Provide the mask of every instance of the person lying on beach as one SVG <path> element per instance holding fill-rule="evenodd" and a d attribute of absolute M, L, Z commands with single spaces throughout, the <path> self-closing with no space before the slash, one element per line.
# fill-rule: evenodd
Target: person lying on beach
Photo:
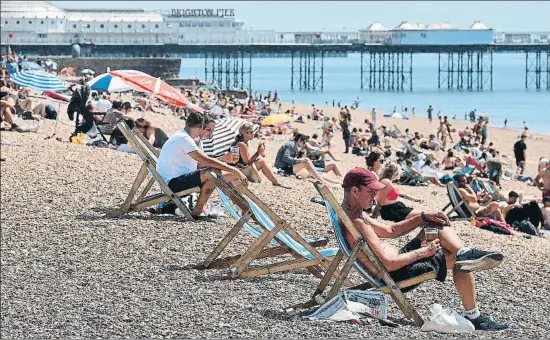
<path fill-rule="evenodd" d="M 258 171 L 261 171 L 274 186 L 282 187 L 286 189 L 290 189 L 290 187 L 284 185 L 277 179 L 265 157 L 265 144 L 262 142 L 259 144 L 255 153 L 251 155 L 248 148 L 248 142 L 254 138 L 254 129 L 252 124 L 248 123 L 244 123 L 240 128 L 235 141 L 230 147 L 238 147 L 238 159 L 234 165 L 243 172 L 250 182 L 257 183 L 262 182 Z"/>
<path fill-rule="evenodd" d="M 204 126 L 205 118 L 203 114 L 192 112 L 188 117 L 185 124 L 185 128 L 178 131 L 171 136 L 161 149 L 156 168 L 160 175 L 174 193 L 176 193 L 197 187 L 200 187 L 200 194 L 191 214 L 195 218 L 199 218 L 203 212 L 203 209 L 214 189 L 214 183 L 206 174 L 207 169 L 198 169 L 199 164 L 222 171 L 222 176 L 228 181 L 239 180 L 247 184 L 247 178 L 240 170 L 221 161 L 210 157 L 200 150 L 194 139 L 199 137 Z M 168 213 L 176 209 L 175 204 L 169 202 L 163 209 L 163 213 Z"/>
<path fill-rule="evenodd" d="M 325 168 L 323 173 L 319 173 L 316 169 L 311 160 L 305 157 L 305 151 L 302 157 L 298 157 L 299 149 L 305 148 L 305 143 L 308 137 L 300 133 L 297 133 L 292 141 L 286 143 L 279 149 L 275 160 L 274 167 L 280 170 L 287 175 L 295 175 L 299 178 L 304 178 L 311 177 L 324 183 L 326 182 L 330 182 L 334 184 L 339 184 L 340 182 L 334 180 L 324 174 L 332 169 Z"/>
<path fill-rule="evenodd" d="M 382 219 L 395 222 L 399 222 L 417 215 L 421 213 L 421 211 L 408 207 L 402 202 L 398 200 L 400 196 L 412 201 L 420 203 L 421 200 L 413 198 L 407 195 L 400 193 L 399 188 L 392 183 L 400 178 L 399 167 L 395 162 L 387 162 L 382 168 L 379 181 L 386 186 L 379 191 L 376 197 L 376 206 L 371 217 L 376 218 L 380 215 Z"/>
<path fill-rule="evenodd" d="M 450 224 L 446 215 L 442 212 L 422 212 L 414 217 L 389 225 L 383 224 L 368 216 L 363 211 L 371 208 L 379 191 L 385 188 L 384 184 L 377 181 L 373 173 L 363 168 L 356 168 L 349 171 L 344 178 L 343 184 L 344 190 L 344 197 L 341 204 L 342 208 L 362 237 L 378 258 L 391 277 L 397 282 L 418 276 L 433 271 L 437 273 L 436 281 L 444 282 L 447 275 L 447 270 L 452 270 L 455 286 L 460 295 L 465 312 L 465 317 L 473 323 L 475 330 L 496 331 L 506 329 L 507 325 L 496 322 L 487 315 L 480 312 L 476 303 L 475 281 L 473 272 L 492 269 L 500 265 L 504 258 L 503 253 L 466 248 Z M 410 233 L 421 225 L 439 228 L 438 239 L 427 242 L 425 233 L 422 229 L 407 245 L 400 250 L 382 239 L 401 237 Z M 357 259 L 373 274 L 380 276 L 373 264 L 361 253 Z M 348 246 L 351 250 L 357 241 L 354 237 L 345 227 L 341 229 Z M 417 285 L 405 289 L 405 291 L 413 290 Z"/>
<path fill-rule="evenodd" d="M 470 185 L 468 185 L 466 176 L 462 174 L 456 174 L 453 178 L 457 184 L 459 193 L 461 197 L 475 214 L 478 217 L 495 217 L 497 221 L 505 222 L 504 216 L 498 203 L 493 201 L 486 205 L 482 205 L 478 202 L 486 197 L 479 197 L 473 190 Z"/>

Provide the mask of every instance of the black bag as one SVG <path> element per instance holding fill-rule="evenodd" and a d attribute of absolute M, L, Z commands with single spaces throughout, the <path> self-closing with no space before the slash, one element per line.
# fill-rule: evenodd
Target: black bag
<path fill-rule="evenodd" d="M 537 235 L 536 231 L 536 227 L 528 220 L 530 219 L 527 219 L 520 222 L 515 222 L 513 225 L 514 228 L 521 232 L 531 235 L 535 236 Z"/>
<path fill-rule="evenodd" d="M 57 112 L 52 106 L 48 105 L 46 105 L 45 110 L 45 119 L 49 119 L 54 120 L 57 118 Z"/>

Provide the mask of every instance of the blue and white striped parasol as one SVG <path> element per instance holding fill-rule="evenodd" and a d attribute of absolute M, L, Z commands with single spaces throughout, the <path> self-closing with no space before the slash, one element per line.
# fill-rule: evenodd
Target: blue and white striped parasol
<path fill-rule="evenodd" d="M 384 117 L 389 118 L 395 118 L 408 120 L 409 118 L 405 115 L 401 113 L 397 112 L 392 112 L 394 113 L 385 114 Z"/>
<path fill-rule="evenodd" d="M 235 140 L 239 132 L 240 127 L 245 123 L 249 122 L 239 117 L 229 117 L 216 120 L 216 125 L 211 139 L 203 140 L 203 151 L 208 155 L 212 157 L 217 157 L 228 152 L 231 145 Z M 256 134 L 259 130 L 260 126 L 254 123 L 253 127 Z"/>
<path fill-rule="evenodd" d="M 12 73 L 10 76 L 14 83 L 22 87 L 27 87 L 32 88 L 36 90 L 43 91 L 62 91 L 66 89 L 69 84 L 61 79 L 55 75 L 44 71 L 38 71 L 22 70 L 24 71 Z"/>
<path fill-rule="evenodd" d="M 126 83 L 121 77 L 114 76 L 109 73 L 105 73 L 100 75 L 99 75 L 92 79 L 87 83 L 91 90 L 113 93 L 120 92 L 125 92 L 134 89 Z"/>
<path fill-rule="evenodd" d="M 32 62 L 24 61 L 21 64 L 21 68 L 25 70 L 43 70 L 43 67 L 36 63 L 37 62 Z"/>

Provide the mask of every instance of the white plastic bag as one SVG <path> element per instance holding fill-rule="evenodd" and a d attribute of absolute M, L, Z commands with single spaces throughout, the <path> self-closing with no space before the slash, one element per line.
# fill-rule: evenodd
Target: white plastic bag
<path fill-rule="evenodd" d="M 439 304 L 434 304 L 429 308 L 432 314 L 421 328 L 421 331 L 434 331 L 440 333 L 472 333 L 475 329 L 471 322 L 448 307 L 443 307 Z"/>

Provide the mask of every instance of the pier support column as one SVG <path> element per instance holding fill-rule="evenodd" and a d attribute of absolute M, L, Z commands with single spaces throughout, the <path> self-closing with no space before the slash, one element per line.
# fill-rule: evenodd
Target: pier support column
<path fill-rule="evenodd" d="M 297 84 L 298 90 L 324 90 L 324 59 L 325 51 L 318 51 L 302 50 L 291 53 L 291 89 L 294 90 Z M 297 68 L 295 64 L 295 63 L 297 63 Z"/>
<path fill-rule="evenodd" d="M 493 53 L 491 50 L 487 51 L 473 51 L 465 51 L 449 53 L 438 53 L 438 89 L 445 87 L 450 90 L 453 89 L 464 90 L 462 89 L 480 91 L 486 89 L 493 90 Z"/>
<path fill-rule="evenodd" d="M 526 61 L 525 84 L 525 88 L 528 89 L 533 88 L 537 90 L 545 89 L 550 91 L 550 52 L 546 51 L 539 50 L 537 51 L 526 51 Z"/>
<path fill-rule="evenodd" d="M 403 91 L 406 89 L 412 91 L 412 53 L 371 52 L 361 51 L 361 89 L 397 91 Z"/>
<path fill-rule="evenodd" d="M 227 52 L 225 53 L 217 52 L 211 53 L 204 53 L 205 67 L 205 80 L 216 84 L 219 88 L 228 89 L 234 88 L 237 89 L 245 89 L 252 90 L 251 80 L 252 76 L 252 52 Z"/>

